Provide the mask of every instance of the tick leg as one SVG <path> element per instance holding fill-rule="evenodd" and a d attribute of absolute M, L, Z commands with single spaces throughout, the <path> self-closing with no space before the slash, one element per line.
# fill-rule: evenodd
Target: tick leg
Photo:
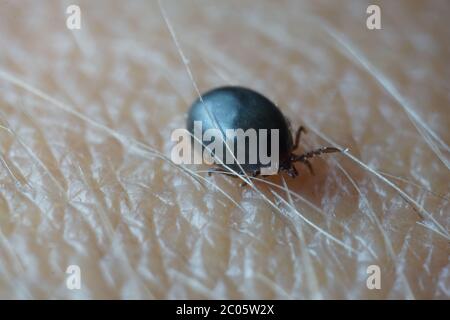
<path fill-rule="evenodd" d="M 296 156 L 294 157 L 293 161 L 298 161 L 303 162 L 303 160 L 309 159 L 322 154 L 327 153 L 333 153 L 342 151 L 338 149 L 333 147 L 322 147 L 315 150 L 313 150 L 303 154 L 304 155 Z"/>
<path fill-rule="evenodd" d="M 315 175 L 312 164 L 311 163 L 308 159 L 302 159 L 304 160 L 300 160 L 303 164 L 307 166 L 311 174 L 311 175 Z"/>
<path fill-rule="evenodd" d="M 303 133 L 307 133 L 307 130 L 302 126 L 300 126 L 297 131 L 295 136 L 295 140 L 293 148 L 293 150 L 297 149 L 299 145 L 301 135 L 302 131 Z"/>
<path fill-rule="evenodd" d="M 311 164 L 309 160 L 310 159 L 316 156 L 318 156 L 325 153 L 331 153 L 338 152 L 342 151 L 338 149 L 333 147 L 322 147 L 315 150 L 311 151 L 310 151 L 302 155 L 294 157 L 293 161 L 297 161 L 301 162 L 307 166 L 311 173 L 311 174 L 315 175 Z"/>

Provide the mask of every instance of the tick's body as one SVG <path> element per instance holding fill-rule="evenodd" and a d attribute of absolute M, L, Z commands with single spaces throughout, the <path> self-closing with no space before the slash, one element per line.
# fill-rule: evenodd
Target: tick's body
<path fill-rule="evenodd" d="M 301 126 L 297 131 L 295 141 L 292 136 L 289 123 L 280 110 L 268 99 L 255 91 L 241 87 L 228 86 L 214 89 L 202 95 L 202 99 L 197 99 L 192 106 L 188 114 L 187 129 L 193 134 L 194 121 L 202 121 L 202 131 L 215 128 L 220 130 L 224 133 L 228 129 L 236 130 L 241 129 L 245 131 L 249 129 L 266 129 L 269 131 L 267 140 L 268 150 L 270 150 L 270 130 L 275 129 L 279 129 L 279 171 L 287 171 L 290 176 L 294 177 L 298 174 L 292 162 L 300 161 L 306 164 L 311 169 L 308 159 L 321 153 L 340 151 L 334 148 L 322 148 L 301 156 L 291 153 L 297 148 L 301 132 L 304 130 Z M 259 174 L 263 166 L 258 155 L 258 160 L 256 164 L 244 163 L 226 165 L 238 173 L 242 173 L 241 167 L 248 174 L 255 176 Z"/>

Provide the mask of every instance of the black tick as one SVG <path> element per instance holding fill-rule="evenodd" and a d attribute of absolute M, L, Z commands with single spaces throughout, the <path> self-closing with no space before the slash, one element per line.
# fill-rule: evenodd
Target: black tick
<path fill-rule="evenodd" d="M 290 177 L 296 177 L 298 172 L 294 165 L 295 162 L 300 162 L 306 165 L 313 175 L 313 170 L 309 158 L 325 153 L 341 152 L 335 147 L 322 147 L 299 155 L 294 153 L 299 144 L 301 133 L 307 131 L 301 125 L 296 132 L 295 139 L 292 135 L 289 121 L 271 101 L 259 93 L 247 88 L 235 86 L 227 86 L 214 89 L 205 93 L 193 103 L 188 113 L 187 128 L 192 135 L 194 134 L 194 121 L 202 121 L 202 133 L 209 129 L 218 128 L 223 133 L 228 129 L 236 130 L 259 129 L 279 129 L 279 158 L 278 173 L 285 171 Z M 261 169 L 265 166 L 260 161 L 258 152 L 257 162 L 252 164 L 247 162 L 236 164 L 225 164 L 231 169 L 242 175 L 242 169 L 248 174 L 254 177 L 261 174 Z M 220 167 L 209 171 L 226 173 L 230 170 Z M 268 150 L 270 150 L 270 134 L 267 134 L 267 139 Z M 203 145 L 210 143 L 202 140 Z M 246 160 L 250 159 L 246 151 Z"/>

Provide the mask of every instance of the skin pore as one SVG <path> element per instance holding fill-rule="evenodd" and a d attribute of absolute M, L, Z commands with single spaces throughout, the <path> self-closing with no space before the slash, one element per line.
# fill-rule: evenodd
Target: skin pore
<path fill-rule="evenodd" d="M 46 1 L 0 1 L 0 32 L 4 45 L 0 53 L 0 279 L 0 298 L 284 298 L 376 298 L 381 299 L 448 298 L 450 294 L 449 229 L 450 135 L 449 100 L 449 5 L 444 1 L 380 1 L 382 30 L 367 30 L 366 1 L 162 1 L 132 1 L 125 6 L 121 1 L 81 1 L 81 30 L 66 29 L 66 2 Z M 222 175 L 207 176 L 208 165 L 176 166 L 170 163 L 171 131 L 185 127 L 186 112 L 199 93 L 224 85 L 242 85 L 257 90 L 276 103 L 295 128 L 303 124 L 309 131 L 302 135 L 299 154 L 326 145 L 350 150 L 346 153 L 313 158 L 314 176 L 302 164 L 295 164 L 300 174 L 294 180 L 287 175 L 252 179 L 253 183 L 241 189 L 239 180 Z M 68 266 L 80 266 L 82 289 L 69 291 L 66 284 Z M 369 289 L 367 285 L 371 265 L 380 267 L 381 289 Z"/>

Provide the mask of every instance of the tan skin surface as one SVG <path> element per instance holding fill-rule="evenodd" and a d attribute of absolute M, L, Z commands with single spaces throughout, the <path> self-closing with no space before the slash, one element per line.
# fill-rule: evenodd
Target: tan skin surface
<path fill-rule="evenodd" d="M 157 2 L 81 1 L 82 29 L 71 32 L 65 26 L 67 3 L 55 1 L 0 1 L 1 52 L 0 59 L 0 298 L 450 298 L 449 229 L 449 130 L 450 30 L 448 26 L 450 7 L 447 1 L 381 1 L 382 30 L 369 31 L 366 27 L 366 1 L 225 1 L 167 1 L 161 9 Z M 312 177 L 304 166 L 298 165 L 299 177 L 272 177 L 241 189 L 239 180 L 217 175 L 207 178 L 207 166 L 186 166 L 187 172 L 169 163 L 172 130 L 185 126 L 185 114 L 198 92 L 229 84 L 248 86 L 262 93 L 276 103 L 296 128 L 304 124 L 310 131 L 302 137 L 300 153 L 323 145 L 350 148 L 347 154 L 331 154 L 312 160 L 316 175 Z M 82 290 L 66 289 L 67 266 L 79 265 L 82 276 Z M 381 290 L 369 290 L 366 285 L 369 265 L 379 265 L 381 273 Z"/>

